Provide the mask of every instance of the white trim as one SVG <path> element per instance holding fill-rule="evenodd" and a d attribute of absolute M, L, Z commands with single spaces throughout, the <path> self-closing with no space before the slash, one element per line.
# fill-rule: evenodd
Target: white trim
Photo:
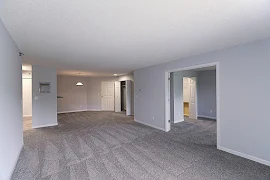
<path fill-rule="evenodd" d="M 257 162 L 265 165 L 270 166 L 270 161 L 265 160 L 249 155 L 236 151 L 223 147 L 219 145 L 218 144 L 217 148 L 222 151 L 230 153 L 244 158 Z"/>
<path fill-rule="evenodd" d="M 42 128 L 46 127 L 57 126 L 58 124 L 59 123 L 55 123 L 53 124 L 49 124 L 38 126 L 32 126 L 33 129 Z"/>
<path fill-rule="evenodd" d="M 170 70 L 167 70 L 165 71 L 171 73 L 174 72 L 189 70 L 192 70 L 200 68 L 215 66 L 216 66 L 220 63 L 218 62 L 212 62 L 214 63 L 198 64 L 200 65 L 189 66 L 181 68 L 174 69 Z"/>
<path fill-rule="evenodd" d="M 23 115 L 23 117 L 32 117 L 32 115 Z"/>
<path fill-rule="evenodd" d="M 173 122 L 174 124 L 179 123 L 184 121 L 184 119 L 180 119 L 182 120 L 175 121 Z"/>
<path fill-rule="evenodd" d="M 220 67 L 219 63 L 216 63 L 216 102 L 217 110 L 216 114 L 217 128 L 217 144 L 220 144 L 221 140 L 220 135 L 220 127 L 221 123 L 220 112 Z"/>
<path fill-rule="evenodd" d="M 169 102 L 170 95 L 170 91 L 169 93 L 170 89 L 169 90 L 170 86 L 170 72 L 165 71 L 165 123 L 164 121 L 165 125 L 165 130 L 166 132 L 170 131 L 171 126 L 169 121 L 171 118 L 171 113 L 170 115 L 171 111 L 170 107 L 171 99 Z"/>
<path fill-rule="evenodd" d="M 157 126 L 153 125 L 140 121 L 139 121 L 135 119 L 133 120 L 136 122 L 147 126 L 163 131 L 167 131 L 165 129 Z"/>
<path fill-rule="evenodd" d="M 216 95 L 217 113 L 217 144 L 220 144 L 220 120 L 221 122 L 220 115 L 220 82 L 219 84 L 220 78 L 220 69 L 219 62 L 212 62 L 214 63 L 200 64 L 201 65 L 188 66 L 183 68 L 179 68 L 165 71 L 165 123 L 166 132 L 170 130 L 170 123 L 168 122 L 170 115 L 170 104 L 167 100 L 170 96 L 168 95 L 170 95 L 168 91 L 168 78 L 170 73 L 173 72 L 189 70 L 191 70 L 199 68 L 214 66 L 216 66 Z"/>
<path fill-rule="evenodd" d="M 211 119 L 216 120 L 218 118 L 209 116 L 201 115 L 196 116 L 199 118 L 199 117 Z"/>
<path fill-rule="evenodd" d="M 101 109 L 89 109 L 86 111 L 101 111 Z"/>
<path fill-rule="evenodd" d="M 12 176 L 16 167 L 18 161 L 22 150 L 23 150 L 24 144 L 25 143 L 22 143 L 19 153 L 17 155 L 16 160 L 13 165 L 12 171 L 11 171 L 9 176 L 8 179 L 11 179 Z"/>
<path fill-rule="evenodd" d="M 85 109 L 83 110 L 79 110 L 69 111 L 65 111 L 57 112 L 57 114 L 69 113 L 78 112 L 84 112 L 89 110 Z"/>
<path fill-rule="evenodd" d="M 198 81 L 199 77 L 198 79 L 198 74 L 197 72 L 195 77 L 196 79 L 196 95 L 195 93 L 196 99 L 196 119 L 198 119 Z"/>

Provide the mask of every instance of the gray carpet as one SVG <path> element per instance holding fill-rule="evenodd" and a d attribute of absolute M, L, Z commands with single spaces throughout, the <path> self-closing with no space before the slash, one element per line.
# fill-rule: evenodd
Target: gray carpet
<path fill-rule="evenodd" d="M 12 179 L 29 180 L 35 179 L 52 180 L 80 180 L 91 179 L 98 180 L 125 179 L 129 180 L 136 179 L 140 179 L 151 180 L 155 179 L 200 180 L 270 180 L 270 168 L 266 166 L 220 151 L 216 150 L 216 125 L 215 121 L 200 120 L 189 120 L 172 126 L 172 130 L 167 133 L 133 122 L 132 117 L 128 117 L 120 113 L 104 112 L 83 112 L 81 113 L 71 113 L 58 116 L 59 126 L 57 127 L 29 130 L 24 132 L 24 139 L 25 145 L 21 154 L 15 170 Z"/>

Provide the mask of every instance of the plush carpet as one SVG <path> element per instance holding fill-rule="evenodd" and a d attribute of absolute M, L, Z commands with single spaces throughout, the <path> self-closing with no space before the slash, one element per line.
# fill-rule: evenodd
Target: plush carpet
<path fill-rule="evenodd" d="M 18 180 L 30 180 L 34 179 L 51 180 L 81 180 L 90 179 L 99 180 L 124 179 L 128 180 L 137 179 L 151 180 L 156 179 L 195 180 L 270 180 L 270 168 L 255 162 L 220 151 L 216 149 L 216 122 L 204 120 L 189 120 L 173 125 L 171 131 L 167 133 L 134 122 L 132 118 L 120 113 L 106 112 L 82 112 L 58 115 L 59 126 L 55 127 L 28 130 L 24 132 L 24 146 L 13 175 L 11 179 Z"/>

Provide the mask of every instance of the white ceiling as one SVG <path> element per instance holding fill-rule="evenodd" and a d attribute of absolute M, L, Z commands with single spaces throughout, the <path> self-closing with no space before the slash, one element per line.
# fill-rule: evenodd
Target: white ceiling
<path fill-rule="evenodd" d="M 270 0 L 264 0 L 154 0 L 150 1 L 140 0 L 82 0 L 78 1 L 64 0 L 55 0 L 51 1 L 37 0 L 1 0 L 0 5 L 0 16 L 9 31 L 20 49 L 25 55 L 23 59 L 24 63 L 45 65 L 59 68 L 59 73 L 66 74 L 81 72 L 85 72 L 92 76 L 102 76 L 127 73 L 135 69 L 149 66 L 211 51 L 270 37 Z"/>

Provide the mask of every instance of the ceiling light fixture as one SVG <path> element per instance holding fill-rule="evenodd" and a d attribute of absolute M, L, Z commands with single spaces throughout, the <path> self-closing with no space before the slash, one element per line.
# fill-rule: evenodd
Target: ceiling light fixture
<path fill-rule="evenodd" d="M 83 83 L 79 81 L 80 82 L 77 82 L 76 86 L 83 86 Z M 80 76 L 80 73 L 77 74 Z"/>
<path fill-rule="evenodd" d="M 78 86 L 83 86 L 83 83 L 81 82 L 79 82 L 75 85 Z"/>
<path fill-rule="evenodd" d="M 119 74 L 114 74 L 114 76 L 117 76 Z"/>

